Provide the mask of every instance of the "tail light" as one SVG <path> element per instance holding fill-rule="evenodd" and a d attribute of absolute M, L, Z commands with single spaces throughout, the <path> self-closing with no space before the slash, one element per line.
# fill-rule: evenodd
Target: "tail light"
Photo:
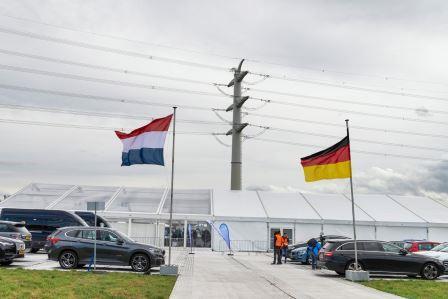
<path fill-rule="evenodd" d="M 52 237 L 47 237 L 47 240 L 52 244 L 50 245 L 54 245 L 61 240 L 60 238 Z"/>
<path fill-rule="evenodd" d="M 329 251 L 324 253 L 325 257 L 332 257 L 334 252 L 333 251 Z"/>

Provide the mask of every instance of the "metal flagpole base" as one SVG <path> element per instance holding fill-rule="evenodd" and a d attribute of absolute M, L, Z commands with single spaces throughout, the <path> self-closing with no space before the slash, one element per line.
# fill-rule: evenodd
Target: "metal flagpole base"
<path fill-rule="evenodd" d="M 179 269 L 178 265 L 161 265 L 160 268 L 160 275 L 169 276 L 177 276 L 179 273 Z"/>
<path fill-rule="evenodd" d="M 194 252 L 190 252 L 189 254 L 196 254 Z"/>
<path fill-rule="evenodd" d="M 354 282 L 367 281 L 369 280 L 369 273 L 368 271 L 358 270 L 347 270 L 345 273 L 345 277 L 346 279 Z"/>
<path fill-rule="evenodd" d="M 226 255 L 230 256 L 234 256 L 234 254 L 233 253 L 229 253 Z"/>

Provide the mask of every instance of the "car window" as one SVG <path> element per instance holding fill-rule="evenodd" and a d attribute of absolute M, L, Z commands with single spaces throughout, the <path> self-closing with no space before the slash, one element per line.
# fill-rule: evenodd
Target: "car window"
<path fill-rule="evenodd" d="M 97 240 L 105 241 L 110 242 L 117 242 L 118 238 L 114 233 L 108 231 L 102 230 L 98 230 L 97 233 Z"/>
<path fill-rule="evenodd" d="M 78 230 L 73 230 L 68 232 L 65 234 L 69 237 L 78 238 L 80 234 L 80 231 Z M 82 237 L 82 234 L 81 235 Z"/>
<path fill-rule="evenodd" d="M 89 239 L 94 240 L 94 236 L 95 234 L 93 230 L 82 230 L 82 238 L 85 239 Z"/>
<path fill-rule="evenodd" d="M 338 244 L 339 243 L 327 242 L 323 247 L 323 249 L 325 252 L 332 251 Z M 305 245 L 306 247 L 306 244 Z"/>
<path fill-rule="evenodd" d="M 421 243 L 419 244 L 418 245 L 418 250 L 425 251 L 431 250 L 433 246 L 431 245 L 433 244 L 427 243 Z"/>
<path fill-rule="evenodd" d="M 377 251 L 375 252 L 381 251 L 385 251 L 379 242 L 360 242 L 359 245 L 360 250 L 369 251 Z"/>
<path fill-rule="evenodd" d="M 394 253 L 400 253 L 401 248 L 400 248 L 397 246 L 390 243 L 382 243 L 382 246 L 385 252 Z"/>
<path fill-rule="evenodd" d="M 0 224 L 0 232 L 14 232 L 16 231 L 7 224 Z"/>
<path fill-rule="evenodd" d="M 431 249 L 433 251 L 441 251 L 447 248 L 448 248 L 448 243 L 442 243 L 444 244 L 440 244 Z"/>
<path fill-rule="evenodd" d="M 408 250 L 412 247 L 412 243 L 405 243 L 404 245 L 404 249 Z"/>
<path fill-rule="evenodd" d="M 352 242 L 344 244 L 338 249 L 341 250 L 354 250 L 354 243 Z"/>

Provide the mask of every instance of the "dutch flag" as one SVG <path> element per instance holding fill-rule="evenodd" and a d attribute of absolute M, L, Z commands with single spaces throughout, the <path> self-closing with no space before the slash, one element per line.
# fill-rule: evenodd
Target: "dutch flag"
<path fill-rule="evenodd" d="M 123 142 L 122 161 L 122 166 L 129 166 L 135 164 L 149 164 L 164 165 L 164 157 L 163 150 L 166 137 L 173 115 L 170 115 L 163 118 L 156 119 L 144 126 L 134 130 L 128 134 L 123 132 L 115 131 L 116 135 Z"/>

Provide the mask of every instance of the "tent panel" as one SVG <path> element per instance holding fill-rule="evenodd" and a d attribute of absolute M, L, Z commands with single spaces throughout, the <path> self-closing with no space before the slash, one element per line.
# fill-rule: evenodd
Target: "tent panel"
<path fill-rule="evenodd" d="M 439 242 L 448 242 L 448 228 L 446 227 L 430 227 L 428 233 L 428 240 Z"/>
<path fill-rule="evenodd" d="M 266 210 L 267 214 L 269 218 L 297 219 L 314 219 L 318 220 L 322 219 L 319 216 L 305 200 L 300 194 L 296 193 L 286 193 L 264 192 L 258 192 L 261 200 Z M 286 210 L 285 207 L 289 207 Z"/>
<path fill-rule="evenodd" d="M 214 216 L 243 217 L 247 217 L 266 218 L 266 214 L 262 205 L 255 191 L 214 191 L 213 195 L 214 209 Z M 279 205 L 283 205 L 280 202 Z"/>
<path fill-rule="evenodd" d="M 325 235 L 336 235 L 345 236 L 353 239 L 353 226 L 345 224 L 324 224 L 323 231 Z M 375 228 L 372 223 L 372 226 L 364 225 L 356 225 L 357 239 L 359 240 L 363 239 L 368 240 L 375 240 Z"/>
<path fill-rule="evenodd" d="M 87 210 L 87 202 L 91 201 L 102 202 L 106 202 L 110 200 L 110 199 L 118 189 L 117 187 L 79 186 L 74 190 L 66 197 L 51 208 L 57 210 Z"/>
<path fill-rule="evenodd" d="M 12 196 L 5 201 L 0 204 L 0 208 L 17 208 L 40 209 L 44 209 L 55 201 L 65 193 L 73 187 L 73 185 L 42 184 L 31 184 L 20 192 Z"/>
<path fill-rule="evenodd" d="M 352 213 L 351 202 L 346 197 L 341 194 L 311 194 L 306 193 L 302 194 L 307 198 L 308 202 L 316 209 L 320 216 L 325 220 L 352 220 Z M 358 207 L 355 207 L 356 220 L 361 221 L 372 221 L 372 218 L 370 217 Z M 355 201 L 356 204 L 356 198 Z"/>
<path fill-rule="evenodd" d="M 448 207 L 436 202 L 429 198 L 424 197 L 412 196 L 397 196 L 393 195 L 391 197 L 409 209 L 416 214 L 423 218 L 427 221 L 431 223 L 448 223 Z"/>
<path fill-rule="evenodd" d="M 211 215 L 211 191 L 208 189 L 175 189 L 173 195 L 173 213 L 182 214 L 194 214 Z M 162 213 L 169 213 L 171 192 L 168 192 L 162 211 Z"/>
<path fill-rule="evenodd" d="M 295 223 L 295 238 L 294 243 L 296 243 L 305 242 L 311 238 L 315 238 L 319 236 L 321 232 L 321 225 L 319 224 Z"/>
<path fill-rule="evenodd" d="M 427 239 L 427 231 L 425 227 L 393 227 L 377 226 L 377 239 L 387 241 L 399 241 L 403 240 L 410 239 L 422 240 Z"/>
<path fill-rule="evenodd" d="M 378 194 L 357 194 L 355 198 L 355 203 L 368 214 L 373 217 L 376 221 L 389 222 L 423 222 L 423 220 L 405 208 L 401 206 L 396 202 L 387 196 Z"/>
<path fill-rule="evenodd" d="M 162 199 L 165 189 L 155 188 L 123 188 L 116 199 L 113 201 L 107 210 L 112 212 L 116 211 L 125 212 L 134 212 L 151 213 L 155 214 L 156 213 Z"/>

